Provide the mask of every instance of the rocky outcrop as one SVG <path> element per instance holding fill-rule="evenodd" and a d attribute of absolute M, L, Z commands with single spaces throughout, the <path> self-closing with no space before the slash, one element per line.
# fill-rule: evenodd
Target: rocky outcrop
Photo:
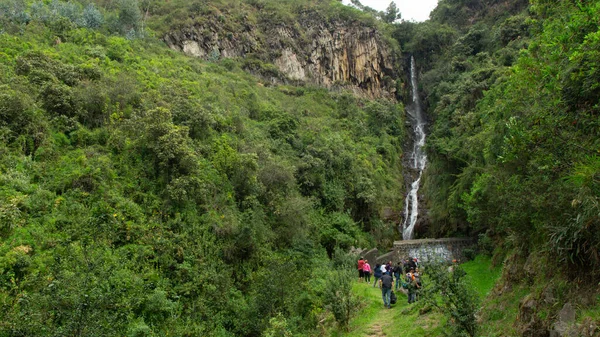
<path fill-rule="evenodd" d="M 274 64 L 285 79 L 315 84 L 330 88 L 341 87 L 350 89 L 359 95 L 371 98 L 394 98 L 396 70 L 400 59 L 384 41 L 376 28 L 359 24 L 338 21 L 326 22 L 318 19 L 313 13 L 308 12 L 301 15 L 300 22 L 294 24 L 282 23 L 243 24 L 237 27 L 237 31 L 231 31 L 230 25 L 223 24 L 217 19 L 209 24 L 197 25 L 170 32 L 163 37 L 170 48 L 205 59 L 232 58 L 257 58 L 261 61 Z"/>

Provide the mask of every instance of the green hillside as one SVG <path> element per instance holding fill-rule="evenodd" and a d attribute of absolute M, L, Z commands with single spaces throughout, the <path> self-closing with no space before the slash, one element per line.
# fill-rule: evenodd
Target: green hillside
<path fill-rule="evenodd" d="M 597 336 L 598 283 L 600 275 L 600 128 L 598 112 L 598 24 L 600 5 L 597 1 L 480 1 L 442 0 L 425 23 L 401 23 L 395 34 L 407 53 L 418 55 L 421 61 L 421 89 L 432 122 L 426 144 L 430 162 L 426 172 L 424 192 L 432 222 L 420 235 L 467 235 L 479 238 L 479 249 L 493 255 L 495 263 L 504 265 L 502 279 L 485 303 L 479 318 L 486 336 L 529 336 L 566 335 Z M 569 307 L 575 308 L 575 321 L 560 321 Z"/>
<path fill-rule="evenodd" d="M 280 317 L 293 334 L 310 334 L 330 314 L 324 310 L 326 283 L 332 263 L 329 259 L 336 249 L 391 244 L 395 226 L 380 215 L 384 207 L 398 207 L 402 195 L 401 162 L 404 118 L 402 104 L 388 101 L 368 101 L 344 92 L 332 92 L 313 86 L 274 85 L 241 69 L 242 61 L 227 59 L 209 63 L 168 49 L 143 22 L 143 3 L 124 3 L 28 2 L 2 2 L 0 48 L 0 336 L 259 336 L 270 327 L 270 318 Z"/>
<path fill-rule="evenodd" d="M 600 79 L 600 2 L 576 0 L 441 0 L 427 22 L 394 21 L 396 7 L 380 13 L 353 0 L 356 9 L 334 0 L 194 0 L 71 0 L 0 0 L 0 336 L 307 336 L 398 333 L 398 327 L 409 327 L 418 335 L 459 334 L 462 322 L 482 336 L 598 336 L 600 295 Z M 459 273 L 453 280 L 442 266 L 431 279 L 432 299 L 443 301 L 444 288 L 433 277 L 447 282 L 457 296 L 464 295 L 473 311 L 459 317 L 432 307 L 391 311 L 381 321 L 377 290 L 353 284 L 355 256 L 346 253 L 353 247 L 388 249 L 399 236 L 407 184 L 404 151 L 412 142 L 402 100 L 410 93 L 407 65 L 411 55 L 416 59 L 420 92 L 428 119 L 426 147 L 428 162 L 420 192 L 425 219 L 415 231 L 417 237 L 469 236 L 479 243 L 464 254 L 478 259 L 465 266 L 472 285 Z M 315 66 L 309 47 L 318 51 L 321 62 L 305 81 L 288 77 L 275 61 L 292 54 L 298 65 Z M 317 75 L 331 71 L 335 54 L 356 57 L 359 69 L 343 66 L 318 87 Z M 340 38 L 339 30 L 368 36 L 373 58 L 359 59 L 369 52 L 358 37 Z M 186 57 L 182 43 L 195 43 L 203 57 Z M 355 53 L 320 51 L 347 41 Z M 228 58 L 225 51 L 240 53 Z"/>

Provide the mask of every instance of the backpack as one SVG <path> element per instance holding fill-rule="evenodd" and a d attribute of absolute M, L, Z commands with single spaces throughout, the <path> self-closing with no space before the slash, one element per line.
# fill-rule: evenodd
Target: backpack
<path fill-rule="evenodd" d="M 397 302 L 397 298 L 394 292 L 392 291 L 391 290 L 390 300 L 390 304 L 395 304 Z"/>

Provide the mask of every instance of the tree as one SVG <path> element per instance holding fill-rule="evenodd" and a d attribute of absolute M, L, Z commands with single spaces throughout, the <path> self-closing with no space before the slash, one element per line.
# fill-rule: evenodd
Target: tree
<path fill-rule="evenodd" d="M 391 1 L 386 10 L 383 14 L 382 16 L 382 20 L 387 23 L 393 23 L 397 20 L 401 18 L 400 10 L 397 7 L 396 3 L 393 1 Z"/>
<path fill-rule="evenodd" d="M 93 3 L 89 3 L 85 8 L 82 15 L 82 22 L 83 26 L 87 28 L 94 29 L 98 28 L 103 24 L 104 20 L 101 12 L 95 7 Z"/>
<path fill-rule="evenodd" d="M 142 16 L 137 0 L 122 0 L 120 6 L 118 18 L 118 22 L 121 33 L 131 33 L 131 31 L 138 32 L 141 24 Z"/>

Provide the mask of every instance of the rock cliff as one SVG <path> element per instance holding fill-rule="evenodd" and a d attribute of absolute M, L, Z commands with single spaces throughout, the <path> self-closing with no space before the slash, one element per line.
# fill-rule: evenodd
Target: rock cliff
<path fill-rule="evenodd" d="M 236 25 L 236 31 L 222 19 L 209 20 L 210 23 L 198 24 L 178 29 L 165 34 L 164 40 L 172 49 L 206 59 L 231 58 L 254 58 L 276 66 L 280 79 L 298 81 L 320 85 L 329 88 L 341 87 L 351 89 L 355 94 L 371 98 L 383 98 L 394 99 L 396 73 L 399 68 L 399 52 L 386 43 L 376 28 L 355 22 L 345 22 L 340 20 L 324 21 L 309 11 L 302 14 L 299 22 L 291 23 L 273 21 Z"/>

